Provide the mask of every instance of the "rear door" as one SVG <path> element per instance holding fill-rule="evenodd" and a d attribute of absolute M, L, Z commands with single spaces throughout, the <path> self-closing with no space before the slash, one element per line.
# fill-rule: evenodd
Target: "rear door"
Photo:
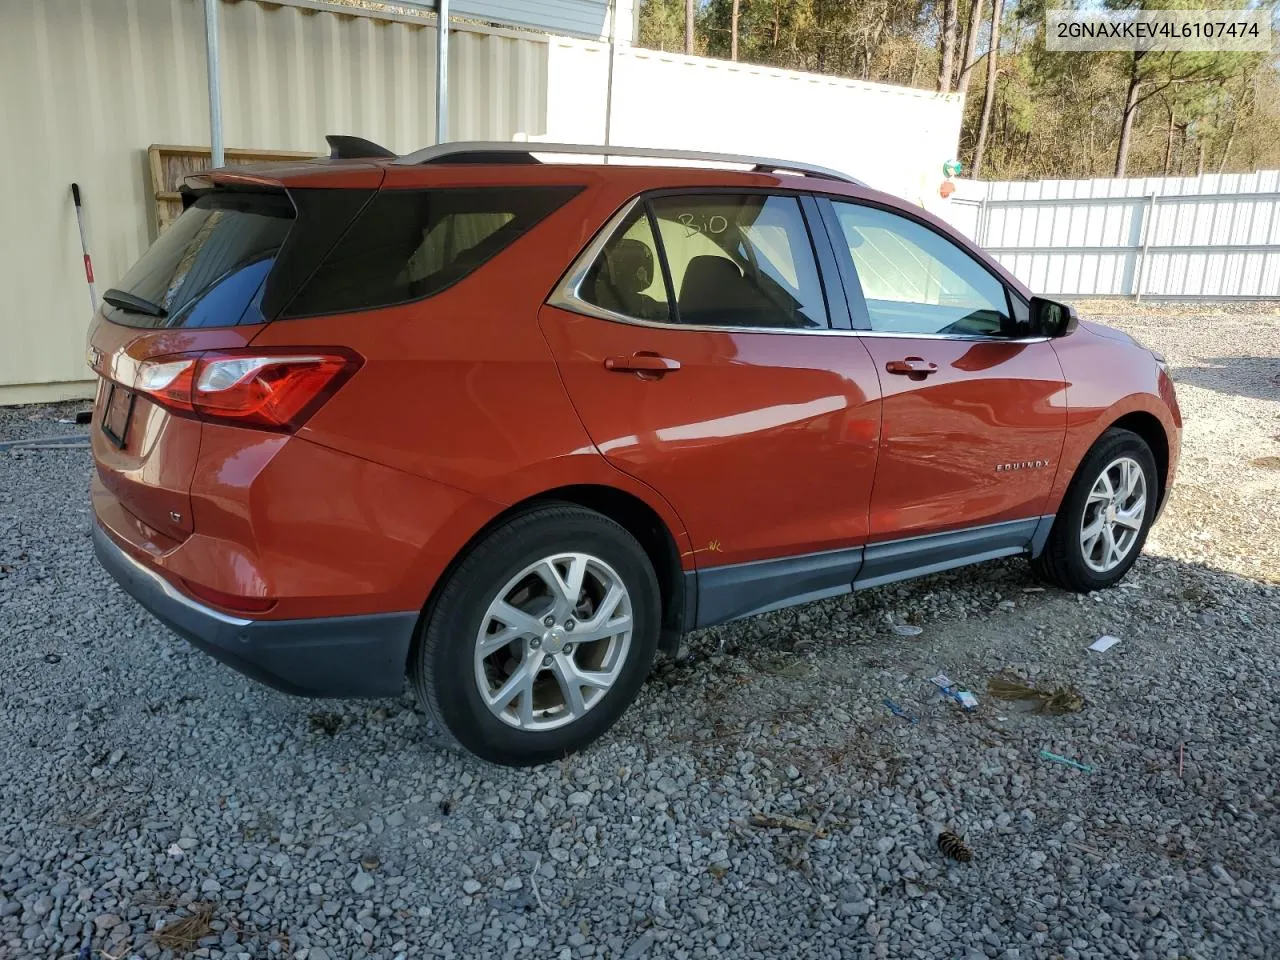
<path fill-rule="evenodd" d="M 849 589 L 864 541 L 879 425 L 878 382 L 870 357 L 858 338 L 832 331 L 830 301 L 839 326 L 849 323 L 829 247 L 820 250 L 830 266 L 824 276 L 813 247 L 809 228 L 821 229 L 813 202 L 790 194 L 724 193 L 666 194 L 632 204 L 613 219 L 544 308 L 540 318 L 572 400 L 594 443 L 616 467 L 658 490 L 676 508 L 694 543 L 700 583 L 699 623 L 723 620 L 801 593 L 817 595 Z"/>
<path fill-rule="evenodd" d="M 954 554 L 1014 552 L 1026 545 L 1046 504 L 1066 428 L 1065 383 L 1056 355 L 1047 339 L 1025 336 L 1026 305 L 996 275 L 960 245 L 924 221 L 882 206 L 833 199 L 822 204 L 851 292 L 850 308 L 881 382 L 883 421 L 869 524 L 870 540 L 884 541 L 973 528 L 973 538 L 948 546 Z M 919 561 L 930 560 L 927 541 Z"/>

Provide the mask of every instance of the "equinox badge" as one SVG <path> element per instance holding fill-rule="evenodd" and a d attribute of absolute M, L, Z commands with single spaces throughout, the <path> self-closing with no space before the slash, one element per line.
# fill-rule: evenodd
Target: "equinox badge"
<path fill-rule="evenodd" d="M 1031 461 L 1021 461 L 1009 463 L 998 464 L 994 467 L 996 472 L 1004 472 L 1028 469 L 1041 469 L 1049 466 L 1050 461 L 1046 460 L 1035 460 Z"/>

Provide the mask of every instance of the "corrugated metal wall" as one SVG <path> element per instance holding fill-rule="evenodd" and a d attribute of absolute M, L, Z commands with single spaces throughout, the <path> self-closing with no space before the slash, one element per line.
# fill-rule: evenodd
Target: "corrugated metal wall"
<path fill-rule="evenodd" d="M 150 242 L 151 189 L 145 150 L 153 143 L 207 146 L 209 137 L 203 14 L 201 0 L 0 0 L 0 212 L 0 291 L 0 403 L 87 395 L 83 337 L 91 314 L 69 184 L 80 183 L 88 216 L 99 292 L 116 280 Z M 248 1 L 221 4 L 224 133 L 228 147 L 325 151 L 325 133 L 354 132 L 405 152 L 434 142 L 434 27 L 424 24 Z M 453 138 L 500 139 L 545 132 L 547 42 L 509 32 L 455 29 L 450 46 L 450 118 Z"/>
<path fill-rule="evenodd" d="M 1112 179 L 1068 181 L 961 183 L 949 206 L 938 211 L 980 243 L 1034 290 L 1051 295 L 1141 296 L 1156 298 L 1280 298 L 1280 171 L 1263 171 L 1250 174 L 1206 175 L 1201 177 Z"/>
<path fill-rule="evenodd" d="M 609 0 L 503 0 L 450 0 L 451 15 L 478 19 L 482 21 L 524 25 L 558 34 L 598 37 L 607 35 Z M 628 23 L 630 10 L 626 11 Z"/>

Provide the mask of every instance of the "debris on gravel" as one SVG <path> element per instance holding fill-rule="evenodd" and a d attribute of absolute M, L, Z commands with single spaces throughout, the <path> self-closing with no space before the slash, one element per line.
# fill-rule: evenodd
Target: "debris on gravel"
<path fill-rule="evenodd" d="M 1280 452 L 1280 312 L 1273 305 L 1105 305 L 1082 312 L 1122 327 L 1169 357 L 1186 420 L 1182 463 L 1170 505 L 1131 576 L 1118 588 L 1084 598 L 1037 586 L 1021 560 L 997 562 L 758 617 L 691 636 L 688 660 L 662 663 L 622 723 L 586 753 L 534 770 L 500 770 L 442 748 L 411 698 L 318 705 L 276 693 L 237 675 L 169 634 L 112 584 L 91 557 L 88 453 L 81 448 L 0 451 L 0 947 L 0 958 L 76 958 L 87 943 L 95 957 L 333 960 L 435 958 L 1111 957 L 1274 958 L 1280 937 L 1280 471 L 1267 466 Z M 1084 709 L 1057 714 L 986 696 L 968 713 L 929 682 L 939 673 L 980 694 L 993 678 L 1015 676 L 1038 691 L 1075 690 Z M 21 439 L 76 431 L 59 423 L 84 405 L 0 410 L 0 439 Z M 1101 655 L 1086 648 L 1104 634 L 1123 641 Z M 911 724 L 885 708 L 886 699 L 919 721 Z M 1093 769 L 1044 761 L 1041 751 Z"/>

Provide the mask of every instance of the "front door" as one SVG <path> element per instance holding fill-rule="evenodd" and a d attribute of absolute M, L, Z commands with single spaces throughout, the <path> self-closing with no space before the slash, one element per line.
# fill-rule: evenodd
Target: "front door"
<path fill-rule="evenodd" d="M 620 216 L 543 310 L 540 319 L 575 407 L 594 443 L 614 466 L 658 490 L 677 510 L 694 543 L 698 570 L 718 568 L 720 575 L 700 584 L 699 624 L 727 619 L 800 594 L 823 595 L 849 589 L 868 530 L 868 507 L 878 439 L 880 386 L 869 355 L 857 337 L 830 334 L 827 299 L 800 201 L 793 195 L 721 194 L 664 196 L 638 203 Z"/>
<path fill-rule="evenodd" d="M 1064 376 L 1050 341 L 1019 335 L 1013 319 L 1014 301 L 1002 281 L 960 246 L 922 222 L 876 206 L 837 201 L 829 208 L 837 225 L 837 255 L 849 254 L 856 279 L 852 307 L 882 384 L 883 424 L 869 523 L 869 540 L 881 541 L 986 527 L 994 552 L 1020 550 L 1045 508 L 1065 436 L 1066 416 Z M 983 532 L 970 546 L 982 553 Z"/>

